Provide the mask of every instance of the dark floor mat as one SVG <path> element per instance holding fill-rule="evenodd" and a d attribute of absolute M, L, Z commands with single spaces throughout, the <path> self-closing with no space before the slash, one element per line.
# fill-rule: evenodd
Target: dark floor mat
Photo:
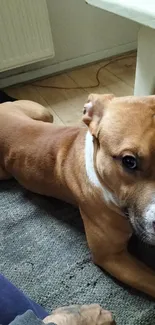
<path fill-rule="evenodd" d="M 0 91 L 0 104 L 5 102 L 10 101 L 12 102 L 16 100 L 15 98 L 11 97 L 1 90 Z"/>
<path fill-rule="evenodd" d="M 67 304 L 82 303 L 99 303 L 104 307 L 112 310 L 116 318 L 118 325 L 153 325 L 155 322 L 155 302 L 148 299 L 149 298 L 131 289 L 123 287 L 92 263 L 90 252 L 87 246 L 83 226 L 78 210 L 60 201 L 43 197 L 33 194 L 22 188 L 14 181 L 1 182 L 0 189 L 0 220 L 1 224 L 0 231 L 0 271 L 33 299 L 42 305 L 49 311 L 53 308 Z"/>

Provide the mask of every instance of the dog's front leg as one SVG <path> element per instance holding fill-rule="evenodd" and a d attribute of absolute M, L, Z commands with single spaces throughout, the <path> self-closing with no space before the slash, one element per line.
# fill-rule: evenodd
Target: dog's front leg
<path fill-rule="evenodd" d="M 134 288 L 154 297 L 155 297 L 155 273 L 145 265 L 139 261 L 131 255 L 125 250 L 124 252 L 113 254 L 115 255 L 108 256 L 105 260 L 96 262 L 98 264 L 102 267 L 113 276 L 124 283 L 133 287 Z"/>
<path fill-rule="evenodd" d="M 124 283 L 153 297 L 155 297 L 155 272 L 149 268 L 144 264 L 138 260 L 128 253 L 127 248 L 127 242 L 118 245 L 116 238 L 118 234 L 116 231 L 116 237 L 114 231 L 110 238 L 110 230 L 109 232 L 109 236 L 107 230 L 105 233 L 100 223 L 100 227 L 94 222 L 89 218 L 81 211 L 81 214 L 83 218 L 88 244 L 91 250 L 94 263 L 104 269 L 113 276 L 117 279 Z"/>
<path fill-rule="evenodd" d="M 7 172 L 3 169 L 4 168 L 0 166 L 0 180 L 7 180 L 12 178 L 12 176 Z"/>

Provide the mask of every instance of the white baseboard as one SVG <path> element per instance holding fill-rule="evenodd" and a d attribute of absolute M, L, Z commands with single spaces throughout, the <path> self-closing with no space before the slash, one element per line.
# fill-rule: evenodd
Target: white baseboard
<path fill-rule="evenodd" d="M 48 66 L 34 70 L 29 71 L 24 73 L 11 76 L 10 76 L 6 78 L 0 79 L 0 89 L 20 83 L 22 83 L 30 81 L 50 75 L 55 74 L 80 66 L 93 62 L 97 61 L 110 57 L 127 52 L 134 50 L 137 48 L 137 41 L 133 42 L 108 49 L 100 51 L 101 52 L 96 52 L 68 60 Z"/>

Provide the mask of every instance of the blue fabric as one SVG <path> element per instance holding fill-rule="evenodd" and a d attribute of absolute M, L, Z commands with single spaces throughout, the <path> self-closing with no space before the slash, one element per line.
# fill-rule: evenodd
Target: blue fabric
<path fill-rule="evenodd" d="M 37 317 L 41 319 L 45 318 L 48 314 L 42 307 L 34 302 L 26 296 L 23 292 L 18 289 L 11 283 L 2 275 L 0 275 L 0 324 L 5 325 L 7 325 L 14 320 L 14 319 L 17 315 L 21 315 L 27 311 L 28 310 L 32 310 Z"/>

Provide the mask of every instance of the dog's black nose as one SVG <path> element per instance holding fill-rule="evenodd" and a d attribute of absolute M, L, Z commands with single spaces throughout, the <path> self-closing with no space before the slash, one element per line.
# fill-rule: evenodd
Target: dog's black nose
<path fill-rule="evenodd" d="M 152 222 L 153 229 L 155 232 L 155 221 Z"/>

